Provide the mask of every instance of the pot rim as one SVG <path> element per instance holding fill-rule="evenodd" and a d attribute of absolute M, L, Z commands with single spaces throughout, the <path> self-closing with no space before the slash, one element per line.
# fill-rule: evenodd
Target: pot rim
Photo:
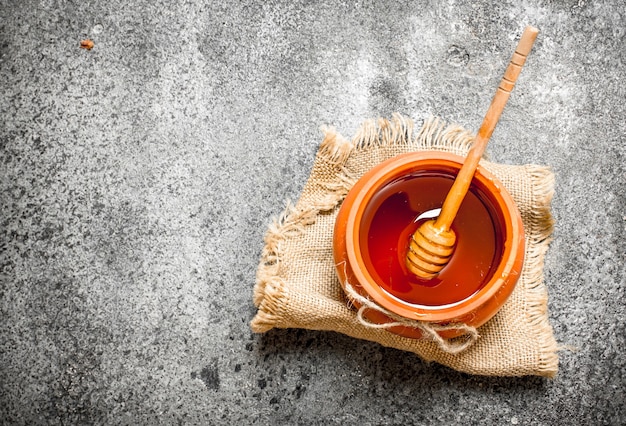
<path fill-rule="evenodd" d="M 500 181 L 483 167 L 479 165 L 473 178 L 482 184 L 504 221 L 501 225 L 506 237 L 504 242 L 501 260 L 491 279 L 479 290 L 471 296 L 452 304 L 437 306 L 418 305 L 405 302 L 387 292 L 378 285 L 368 270 L 363 258 L 360 242 L 360 226 L 364 210 L 376 191 L 392 180 L 417 170 L 421 170 L 420 166 L 428 165 L 459 169 L 465 159 L 453 153 L 435 151 L 421 151 L 396 156 L 380 164 L 364 175 L 366 181 L 356 196 L 348 216 L 346 231 L 347 255 L 355 277 L 366 292 L 380 306 L 400 316 L 411 319 L 430 322 L 452 322 L 471 313 L 496 298 L 510 279 L 514 279 L 513 286 L 518 279 L 511 275 L 519 275 L 521 271 L 514 270 L 520 250 L 524 250 L 524 233 L 520 215 L 517 206 Z"/>

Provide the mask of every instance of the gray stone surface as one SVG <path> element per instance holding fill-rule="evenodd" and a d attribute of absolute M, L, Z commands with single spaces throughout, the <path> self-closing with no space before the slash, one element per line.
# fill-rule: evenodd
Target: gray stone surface
<path fill-rule="evenodd" d="M 0 0 L 0 416 L 3 424 L 617 424 L 626 423 L 625 293 L 626 159 L 626 7 L 622 1 L 358 1 L 348 3 L 291 1 L 219 2 L 150 0 L 93 2 Z M 332 333 L 286 329 L 253 336 L 248 325 L 254 313 L 252 289 L 266 225 L 303 187 L 321 137 L 319 125 L 330 124 L 349 137 L 364 119 L 401 112 L 419 121 L 431 113 L 476 130 L 524 25 L 533 24 L 542 31 L 489 147 L 493 160 L 551 165 L 557 177 L 553 210 L 557 223 L 545 270 L 550 297 L 549 314 L 558 342 L 575 350 L 561 352 L 559 373 L 556 379 L 471 377 L 421 360 L 411 355 Z M 92 51 L 77 48 L 84 37 L 96 41 Z"/>

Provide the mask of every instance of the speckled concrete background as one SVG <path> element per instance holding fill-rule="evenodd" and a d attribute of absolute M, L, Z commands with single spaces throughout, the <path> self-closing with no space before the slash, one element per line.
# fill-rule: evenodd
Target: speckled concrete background
<path fill-rule="evenodd" d="M 626 420 L 625 296 L 626 152 L 626 7 L 622 1 L 357 1 L 342 5 L 327 2 L 75 1 L 0 1 L 0 310 L 0 415 L 3 424 L 480 424 L 623 424 Z M 551 165 L 557 178 L 553 210 L 558 224 L 546 262 L 550 317 L 558 341 L 577 350 L 561 352 L 560 372 L 555 379 L 470 377 L 395 350 L 331 333 L 283 330 L 253 336 L 248 325 L 253 315 L 252 289 L 266 225 L 302 189 L 321 138 L 320 125 L 330 124 L 349 137 L 364 119 L 401 112 L 419 121 L 431 113 L 476 130 L 522 30 L 529 23 L 542 31 L 489 147 L 492 159 L 507 163 Z M 93 51 L 78 49 L 83 38 L 95 40 Z"/>

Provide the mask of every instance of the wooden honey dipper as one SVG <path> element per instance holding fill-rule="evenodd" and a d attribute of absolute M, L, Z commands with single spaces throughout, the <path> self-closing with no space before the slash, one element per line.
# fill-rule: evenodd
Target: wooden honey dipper
<path fill-rule="evenodd" d="M 451 226 L 470 185 L 481 157 L 494 130 L 527 57 L 531 50 L 538 33 L 538 29 L 528 26 L 524 31 L 485 116 L 474 143 L 465 160 L 450 190 L 445 199 L 438 217 L 425 222 L 412 234 L 406 259 L 406 265 L 409 271 L 420 278 L 427 279 L 434 278 L 448 262 L 453 252 L 456 241 L 456 236 Z"/>

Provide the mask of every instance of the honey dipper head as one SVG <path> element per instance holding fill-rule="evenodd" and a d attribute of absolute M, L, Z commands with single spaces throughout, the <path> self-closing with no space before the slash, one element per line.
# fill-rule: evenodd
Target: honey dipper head
<path fill-rule="evenodd" d="M 409 244 L 409 249 L 406 259 L 406 265 L 409 271 L 420 278 L 427 279 L 434 278 L 448 262 L 454 250 L 454 246 L 456 241 L 456 234 L 450 229 L 440 229 L 435 226 L 435 219 L 424 222 L 413 234 Z"/>

